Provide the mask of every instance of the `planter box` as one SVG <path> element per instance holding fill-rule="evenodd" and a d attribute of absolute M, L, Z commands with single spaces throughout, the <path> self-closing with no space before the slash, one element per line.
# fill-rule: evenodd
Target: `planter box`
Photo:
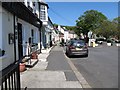
<path fill-rule="evenodd" d="M 33 52 L 31 58 L 34 59 L 38 59 L 38 56 L 36 52 Z"/>
<path fill-rule="evenodd" d="M 112 44 L 111 43 L 107 43 L 107 46 L 111 46 Z"/>
<path fill-rule="evenodd" d="M 24 66 L 27 64 L 23 63 L 21 63 L 20 62 L 19 67 L 20 72 L 21 72 L 25 71 L 26 67 Z"/>

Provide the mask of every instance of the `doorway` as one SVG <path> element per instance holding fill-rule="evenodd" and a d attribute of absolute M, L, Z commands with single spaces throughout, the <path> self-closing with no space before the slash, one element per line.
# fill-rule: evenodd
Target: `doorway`
<path fill-rule="evenodd" d="M 23 56 L 23 47 L 22 43 L 23 45 L 22 32 L 22 24 L 19 23 L 17 24 L 18 28 L 18 54 L 20 56 L 18 56 L 20 60 Z"/>

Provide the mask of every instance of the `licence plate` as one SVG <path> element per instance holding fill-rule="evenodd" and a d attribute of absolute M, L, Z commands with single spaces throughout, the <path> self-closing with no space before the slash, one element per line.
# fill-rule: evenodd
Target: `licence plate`
<path fill-rule="evenodd" d="M 82 48 L 76 48 L 76 50 L 82 50 Z"/>

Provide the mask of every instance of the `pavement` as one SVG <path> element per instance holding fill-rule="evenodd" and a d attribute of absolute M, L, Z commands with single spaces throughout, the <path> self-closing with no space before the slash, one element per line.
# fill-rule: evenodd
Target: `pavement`
<path fill-rule="evenodd" d="M 62 71 L 58 70 L 60 71 L 55 70 L 51 71 L 53 70 L 48 70 L 47 68 L 48 64 L 50 64 L 48 60 L 47 59 L 53 47 L 50 48 L 45 50 L 42 50 L 42 54 L 41 52 L 38 56 L 38 62 L 31 68 L 27 68 L 27 70 L 23 72 L 22 71 L 20 75 L 21 77 L 21 87 L 24 88 L 82 88 L 82 86 L 79 81 L 80 80 L 76 81 L 69 81 L 66 79 L 66 75 L 65 74 L 63 69 L 63 71 L 61 70 Z"/>

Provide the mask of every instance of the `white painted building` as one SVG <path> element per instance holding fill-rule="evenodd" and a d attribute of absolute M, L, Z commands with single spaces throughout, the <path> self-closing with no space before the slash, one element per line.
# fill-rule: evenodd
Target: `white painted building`
<path fill-rule="evenodd" d="M 43 24 L 41 30 L 41 45 L 42 49 L 44 49 L 48 47 L 48 42 L 49 42 L 48 38 L 49 34 L 48 25 L 48 8 L 49 8 L 47 4 L 43 1 L 38 3 L 40 4 L 40 12 L 41 13 L 40 16 L 41 17 L 39 17 Z"/>
<path fill-rule="evenodd" d="M 52 36 L 53 44 L 56 44 L 59 40 L 59 33 L 56 28 L 53 28 L 52 32 Z"/>
<path fill-rule="evenodd" d="M 27 53 L 28 47 L 27 48 L 27 43 L 29 43 L 29 45 L 35 44 L 38 48 L 33 50 L 32 53 L 35 50 L 40 49 L 40 27 L 42 26 L 42 22 L 40 21 L 38 17 L 39 17 L 39 7 L 38 7 L 39 5 L 37 2 L 33 3 L 29 0 L 31 2 L 29 2 L 26 0 L 25 1 L 24 3 L 20 2 L 19 3 L 9 2 L 0 4 L 0 9 L 2 13 L 0 13 L 0 26 L 1 24 L 0 31 L 1 36 L 0 45 L 0 52 L 1 54 L 3 49 L 5 52 L 5 54 L 4 55 L 0 55 L 0 64 L 2 64 L 0 70 L 0 71 L 5 68 L 9 66 L 9 65 L 14 63 L 18 60 L 19 60 L 23 57 L 31 53 Z M 33 45 L 32 48 L 34 48 Z M 37 6 L 38 8 L 36 8 Z"/>
<path fill-rule="evenodd" d="M 69 40 L 75 38 L 77 38 L 77 33 L 76 35 L 74 31 L 69 31 L 69 37 L 68 35 Z"/>
<path fill-rule="evenodd" d="M 69 39 L 69 32 L 70 31 L 66 30 L 64 32 L 64 42 L 67 42 Z"/>
<path fill-rule="evenodd" d="M 52 42 L 53 38 L 52 33 L 53 29 L 53 25 L 51 20 L 50 19 L 48 15 L 48 8 L 49 8 L 47 4 L 44 2 L 40 2 L 40 20 L 41 20 L 43 24 L 42 28 L 41 39 L 42 43 L 41 41 L 42 49 L 43 49 L 47 48 L 51 46 L 50 43 Z"/>
<path fill-rule="evenodd" d="M 59 25 L 58 24 L 58 28 L 57 28 L 59 32 L 59 40 L 61 43 L 62 39 L 64 39 L 64 29 Z"/>

